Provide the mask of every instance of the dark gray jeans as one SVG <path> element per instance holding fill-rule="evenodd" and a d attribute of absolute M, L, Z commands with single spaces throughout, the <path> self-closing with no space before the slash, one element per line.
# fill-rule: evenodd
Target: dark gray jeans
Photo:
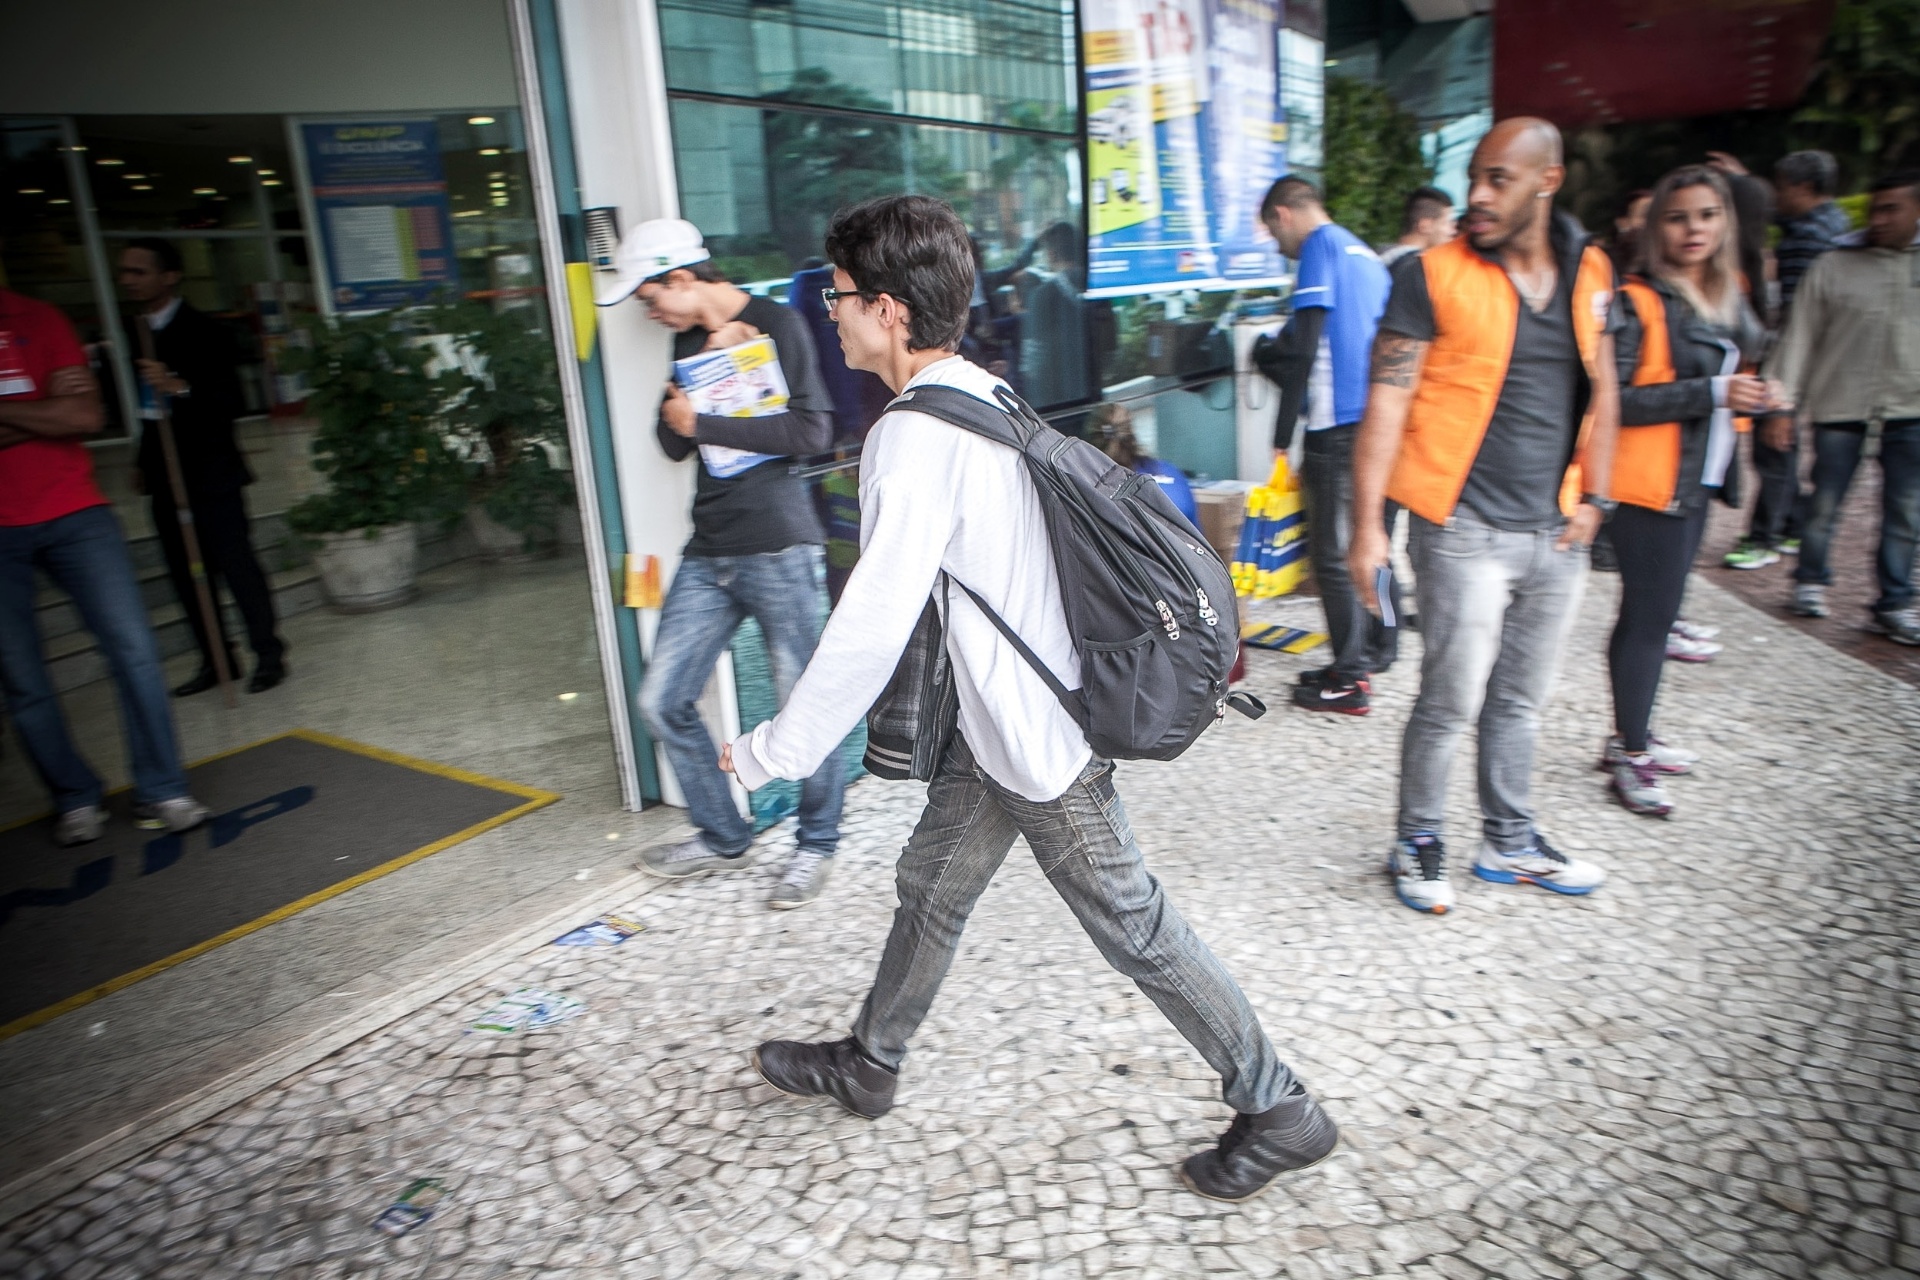
<path fill-rule="evenodd" d="M 954 957 L 967 917 L 1018 836 L 1025 835 L 1044 873 L 1112 967 L 1135 982 L 1223 1078 L 1223 1099 L 1238 1112 L 1267 1111 L 1297 1087 L 1291 1071 L 1279 1061 L 1246 997 L 1209 948 L 1196 936 L 1147 870 L 1112 782 L 1113 765 L 1096 757 L 1062 796 L 1047 802 L 1031 802 L 1001 787 L 980 770 L 964 740 L 957 735 L 929 788 L 926 808 L 896 867 L 899 904 L 875 980 L 852 1032 L 856 1041 L 872 1058 L 897 1070 L 906 1055 L 907 1042 L 925 1017 Z"/>
<path fill-rule="evenodd" d="M 1404 733 L 1398 833 L 1402 839 L 1421 832 L 1443 834 L 1448 774 L 1461 733 L 1477 720 L 1479 798 L 1486 839 L 1500 852 L 1527 848 L 1535 827 L 1529 789 L 1541 711 L 1549 696 L 1585 584 L 1588 552 L 1555 549 L 1560 529 L 1518 533 L 1489 526 L 1461 506 L 1444 527 L 1414 515 L 1409 540 L 1424 651 L 1420 691 Z"/>
<path fill-rule="evenodd" d="M 1306 432 L 1302 476 L 1308 528 L 1308 548 L 1327 623 L 1332 672 L 1345 682 L 1388 670 L 1398 655 L 1398 628 L 1384 627 L 1381 618 L 1364 607 L 1348 573 L 1347 560 L 1353 529 L 1353 447 L 1358 425 L 1350 424 Z M 1390 544 L 1400 507 L 1389 501 L 1385 508 L 1385 523 Z M 1403 614 L 1402 590 L 1396 576 L 1391 589 L 1395 620 Z"/>

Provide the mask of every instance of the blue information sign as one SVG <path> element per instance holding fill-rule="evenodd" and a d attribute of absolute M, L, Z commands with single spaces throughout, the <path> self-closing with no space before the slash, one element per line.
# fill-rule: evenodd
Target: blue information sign
<path fill-rule="evenodd" d="M 382 310 L 430 301 L 457 286 L 448 195 L 434 119 L 423 118 L 386 121 L 309 122 L 301 125 L 308 176 L 326 259 L 326 276 L 335 308 L 344 312 Z"/>

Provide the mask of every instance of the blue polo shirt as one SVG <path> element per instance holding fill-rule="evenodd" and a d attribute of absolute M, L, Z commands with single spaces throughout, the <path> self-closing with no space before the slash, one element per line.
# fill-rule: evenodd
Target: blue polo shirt
<path fill-rule="evenodd" d="M 1301 246 L 1297 279 L 1292 298 L 1294 309 L 1323 308 L 1327 310 L 1315 376 L 1309 390 L 1308 429 L 1356 423 L 1362 416 L 1367 398 L 1372 344 L 1391 289 L 1390 275 L 1371 248 L 1343 227 L 1328 222 L 1309 235 Z M 1322 388 L 1330 384 L 1330 397 Z"/>

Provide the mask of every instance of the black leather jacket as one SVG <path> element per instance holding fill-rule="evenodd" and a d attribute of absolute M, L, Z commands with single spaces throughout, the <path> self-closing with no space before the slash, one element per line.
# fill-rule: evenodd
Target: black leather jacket
<path fill-rule="evenodd" d="M 1614 342 L 1620 389 L 1620 420 L 1623 433 L 1639 426 L 1679 422 L 1682 428 L 1682 456 L 1670 513 L 1688 509 L 1704 501 L 1708 493 L 1701 484 L 1714 405 L 1712 379 L 1720 374 L 1725 354 L 1724 341 L 1731 341 L 1741 352 L 1743 365 L 1752 366 L 1762 354 L 1766 334 L 1744 301 L 1737 323 L 1730 328 L 1702 318 L 1666 281 L 1647 281 L 1664 302 L 1675 377 L 1671 382 L 1640 386 L 1631 385 L 1640 360 L 1646 326 L 1625 290 L 1617 294 L 1621 323 Z M 1731 506 L 1740 503 L 1738 449 L 1718 496 Z"/>

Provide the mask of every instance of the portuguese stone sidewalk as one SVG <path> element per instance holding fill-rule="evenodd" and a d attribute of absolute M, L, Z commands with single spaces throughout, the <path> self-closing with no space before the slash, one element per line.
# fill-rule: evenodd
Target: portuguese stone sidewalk
<path fill-rule="evenodd" d="M 1228 723 L 1177 764 L 1123 766 L 1120 783 L 1141 841 L 1172 896 L 1241 979 L 1279 1047 L 1343 1126 L 1336 1156 L 1241 1207 L 1204 1202 L 1177 1186 L 1175 1162 L 1213 1139 L 1229 1117 L 1204 1066 L 1141 995 L 1108 970 L 1019 847 L 975 915 L 953 972 L 906 1066 L 897 1110 L 875 1124 L 769 1089 L 746 1058 L 761 1038 L 841 1036 L 869 981 L 894 904 L 890 866 L 918 808 L 917 788 L 864 782 L 850 796 L 847 839 L 827 897 L 799 913 L 764 909 L 775 863 L 618 902 L 648 928 L 616 950 L 539 949 L 0 1231 L 0 1275 L 28 1277 L 755 1277 L 1447 1277 L 1901 1276 L 1920 1272 L 1920 1135 L 1915 1020 L 1920 693 L 1701 583 L 1689 612 L 1723 627 L 1728 652 L 1713 666 L 1669 669 L 1660 728 L 1707 756 L 1667 822 L 1633 817 L 1609 802 L 1593 757 L 1609 715 L 1600 657 L 1616 586 L 1596 577 L 1543 738 L 1538 792 L 1546 831 L 1560 846 L 1606 862 L 1613 880 L 1586 901 L 1458 878 L 1460 909 L 1436 919 L 1397 906 L 1380 871 L 1413 675 L 1405 664 L 1382 678 L 1371 719 L 1313 718 L 1281 706 L 1260 723 Z M 578 1019 L 508 1039 L 461 1034 L 497 997 L 524 984 L 566 991 L 589 1005 Z M 395 1241 L 368 1224 L 409 1180 L 431 1175 L 454 1188 L 430 1223 Z M 1302 658 L 1257 655 L 1251 679 L 1278 703 Z M 1457 767 L 1455 849 L 1470 845 L 1470 754 Z"/>

